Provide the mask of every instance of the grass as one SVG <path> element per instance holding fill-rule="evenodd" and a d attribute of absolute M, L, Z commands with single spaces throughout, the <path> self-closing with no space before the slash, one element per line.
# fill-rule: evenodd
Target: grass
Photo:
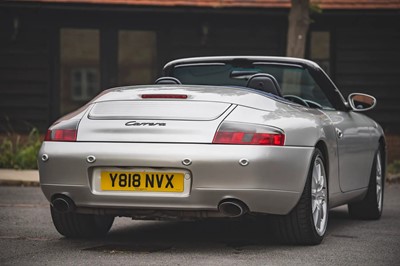
<path fill-rule="evenodd" d="M 37 169 L 37 155 L 41 145 L 41 138 L 39 132 L 35 127 L 30 132 L 27 138 L 23 139 L 20 135 L 14 134 L 7 134 L 3 139 L 0 145 L 0 168 L 23 169 Z"/>
<path fill-rule="evenodd" d="M 394 161 L 388 165 L 388 173 L 391 175 L 399 175 L 400 173 L 400 160 L 396 160 Z"/>

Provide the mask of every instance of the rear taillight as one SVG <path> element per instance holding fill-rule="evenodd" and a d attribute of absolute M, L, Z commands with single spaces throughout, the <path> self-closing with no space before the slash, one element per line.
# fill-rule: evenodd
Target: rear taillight
<path fill-rule="evenodd" d="M 74 120 L 70 121 L 63 121 L 55 125 L 54 125 L 49 129 L 48 129 L 44 140 L 47 141 L 58 141 L 73 142 L 77 140 L 77 128 L 79 121 L 80 120 Z"/>
<path fill-rule="evenodd" d="M 285 136 L 282 130 L 272 127 L 260 125 L 242 123 L 224 122 L 217 131 L 214 137 L 213 142 L 215 144 L 227 144 L 250 145 L 265 145 L 284 146 Z"/>
<path fill-rule="evenodd" d="M 77 130 L 63 129 L 58 129 L 54 130 L 48 130 L 45 139 L 45 141 L 76 141 L 77 134 Z"/>

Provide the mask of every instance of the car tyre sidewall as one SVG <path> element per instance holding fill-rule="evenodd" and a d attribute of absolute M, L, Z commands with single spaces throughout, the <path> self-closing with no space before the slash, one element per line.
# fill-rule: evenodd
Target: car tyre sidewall
<path fill-rule="evenodd" d="M 303 192 L 297 204 L 288 215 L 277 215 L 272 217 L 275 230 L 274 233 L 278 241 L 285 244 L 316 245 L 321 243 L 325 235 L 329 220 L 329 201 L 328 178 L 323 153 L 317 148 L 315 148 L 310 164 L 308 174 Z M 314 224 L 314 220 L 312 212 L 312 199 L 311 192 L 313 168 L 317 158 L 320 158 L 323 166 L 325 174 L 326 196 L 327 209 L 326 214 L 326 224 L 325 229 L 321 235 L 317 231 Z"/>
<path fill-rule="evenodd" d="M 68 212 L 64 213 L 56 210 L 50 205 L 51 214 L 54 226 L 59 233 L 64 236 L 68 238 L 91 238 L 102 237 L 106 235 L 110 229 L 112 225 L 114 220 L 114 216 L 99 215 L 89 214 L 82 214 L 74 212 Z"/>
<path fill-rule="evenodd" d="M 380 219 L 383 211 L 384 194 L 385 178 L 385 166 L 382 155 L 384 151 L 379 147 L 374 156 L 374 158 L 370 176 L 367 193 L 366 194 L 362 201 L 351 203 L 348 204 L 348 208 L 349 214 L 352 218 L 366 220 L 375 220 Z M 381 169 L 381 190 L 382 196 L 381 201 L 381 209 L 379 209 L 377 199 L 377 194 L 376 190 L 377 184 L 377 159 L 378 155 L 380 157 Z"/>

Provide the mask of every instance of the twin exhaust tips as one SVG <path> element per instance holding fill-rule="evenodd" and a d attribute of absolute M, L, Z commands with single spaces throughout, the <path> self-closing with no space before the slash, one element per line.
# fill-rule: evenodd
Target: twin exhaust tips
<path fill-rule="evenodd" d="M 242 216 L 248 212 L 248 207 L 242 201 L 234 199 L 226 200 L 221 202 L 218 206 L 219 212 L 225 216 L 233 218 Z M 51 202 L 52 205 L 55 210 L 61 213 L 67 213 L 75 210 L 75 205 L 72 199 L 67 196 L 63 195 L 56 195 Z"/>

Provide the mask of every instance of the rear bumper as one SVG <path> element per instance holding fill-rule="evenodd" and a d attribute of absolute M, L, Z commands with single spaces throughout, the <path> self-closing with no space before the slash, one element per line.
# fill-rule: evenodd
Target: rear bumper
<path fill-rule="evenodd" d="M 226 199 L 238 199 L 246 204 L 250 212 L 274 214 L 287 214 L 297 203 L 303 190 L 306 179 L 313 150 L 313 147 L 287 147 L 197 144 L 100 143 L 78 142 L 71 143 L 59 142 L 45 142 L 39 153 L 39 170 L 41 187 L 49 202 L 54 194 L 64 194 L 70 197 L 75 203 L 77 207 L 94 208 L 102 209 L 106 208 L 164 210 L 207 211 L 216 211 L 220 202 Z M 96 187 L 96 170 L 108 167 L 129 168 L 159 168 L 177 169 L 189 173 L 190 177 L 185 183 L 185 192 L 181 194 L 160 193 L 112 192 L 101 192 Z M 245 157 L 250 163 L 246 166 L 241 166 L 238 161 Z M 183 166 L 182 161 L 187 157 L 193 162 L 188 166 Z M 89 164 L 86 158 L 91 155 L 96 158 L 95 162 Z M 45 162 L 41 160 L 42 154 L 47 154 L 49 159 Z"/>

